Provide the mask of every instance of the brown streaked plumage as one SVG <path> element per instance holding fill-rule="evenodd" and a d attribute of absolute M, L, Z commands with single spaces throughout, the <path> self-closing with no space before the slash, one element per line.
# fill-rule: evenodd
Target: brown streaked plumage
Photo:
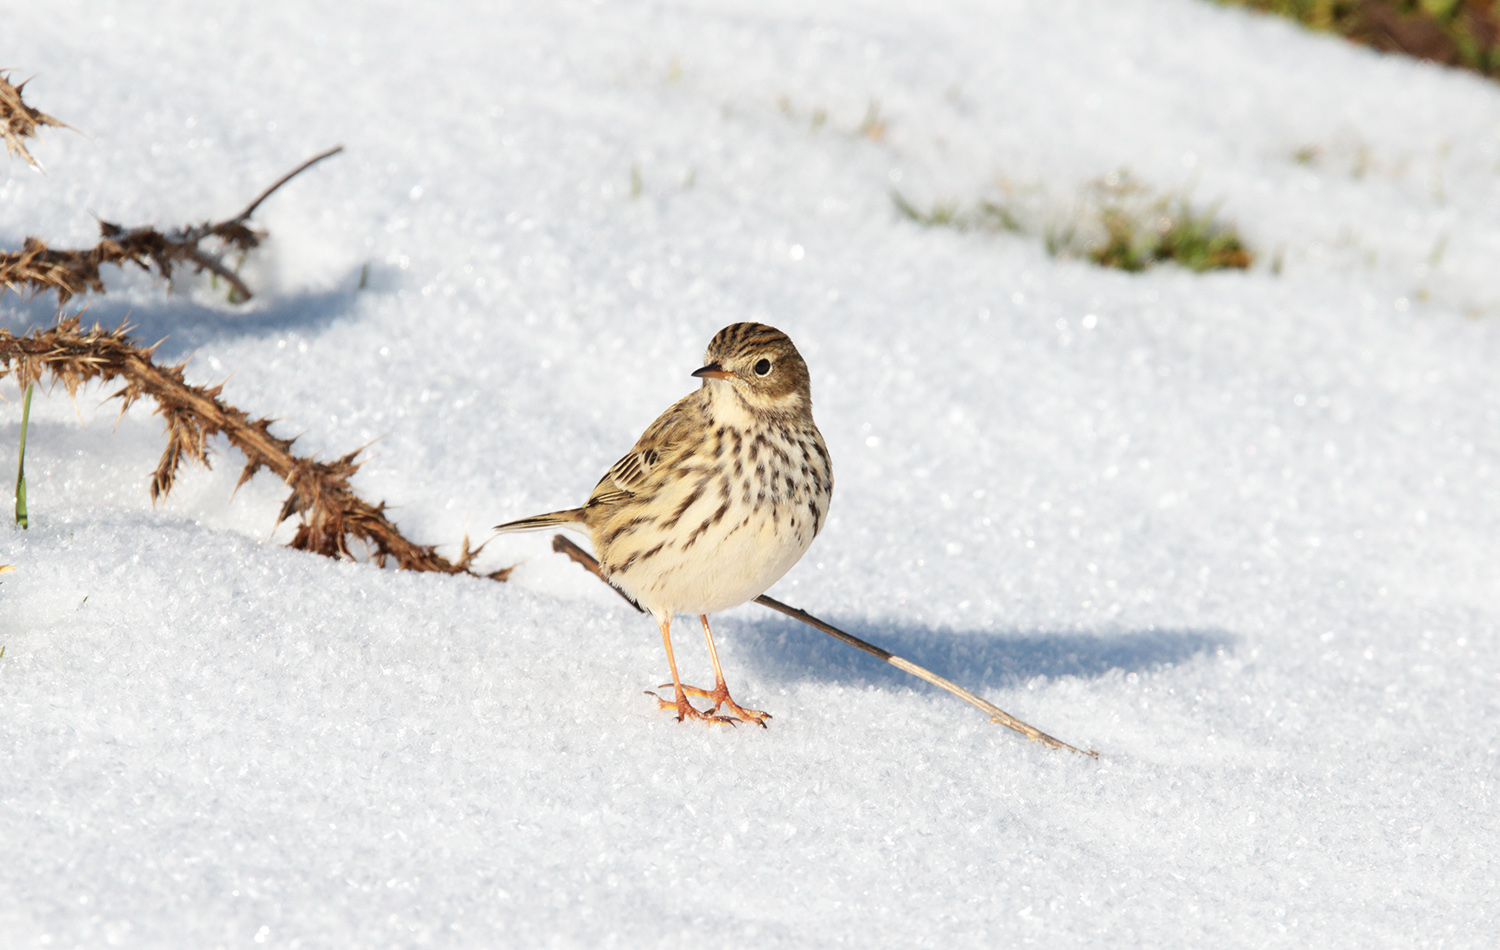
<path fill-rule="evenodd" d="M 672 674 L 674 699 L 659 702 L 683 718 L 720 722 L 747 721 L 763 725 L 769 714 L 741 707 L 729 696 L 706 615 L 757 598 L 800 559 L 824 523 L 832 490 L 831 460 L 812 417 L 808 368 L 789 338 L 777 329 L 753 322 L 724 327 L 710 342 L 703 367 L 692 373 L 704 383 L 661 415 L 599 481 L 583 506 L 498 525 L 501 532 L 565 526 L 583 529 L 592 539 L 605 578 L 657 618 Z M 682 685 L 669 639 L 671 618 L 678 613 L 697 614 L 702 622 L 717 683 L 713 691 Z M 713 705 L 705 712 L 691 705 L 688 696 L 708 699 Z M 722 707 L 734 717 L 718 715 Z"/>

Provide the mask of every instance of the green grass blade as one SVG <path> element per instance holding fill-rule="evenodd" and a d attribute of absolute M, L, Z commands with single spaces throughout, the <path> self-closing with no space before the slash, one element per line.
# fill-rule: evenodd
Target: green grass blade
<path fill-rule="evenodd" d="M 29 413 L 34 385 L 28 383 L 23 398 L 22 420 L 18 463 L 18 471 L 15 495 L 15 515 L 17 524 L 23 529 L 28 529 L 29 523 L 26 496 L 26 485 L 24 469 L 24 461 L 29 420 Z"/>

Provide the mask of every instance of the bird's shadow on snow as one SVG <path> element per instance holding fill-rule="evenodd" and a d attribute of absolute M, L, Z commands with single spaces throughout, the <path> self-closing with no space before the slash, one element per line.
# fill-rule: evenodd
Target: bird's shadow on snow
<path fill-rule="evenodd" d="M 833 625 L 967 688 L 1015 689 L 1036 678 L 1100 678 L 1114 671 L 1146 673 L 1174 666 L 1201 655 L 1233 648 L 1236 637 L 1226 631 L 1211 629 L 1159 629 L 1093 632 L 1030 630 L 954 630 L 886 623 L 850 625 L 822 618 Z M 760 675 L 781 680 L 810 680 L 885 687 L 916 685 L 912 675 L 796 620 L 777 618 L 739 622 L 734 629 L 742 648 L 735 650 L 736 660 L 754 667 Z"/>

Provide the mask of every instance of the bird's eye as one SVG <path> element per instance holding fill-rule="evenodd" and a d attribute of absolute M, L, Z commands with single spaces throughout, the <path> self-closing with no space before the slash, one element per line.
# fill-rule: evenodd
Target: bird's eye
<path fill-rule="evenodd" d="M 753 369 L 757 375 L 763 377 L 769 374 L 772 368 L 772 362 L 768 359 L 763 358 L 754 364 Z"/>

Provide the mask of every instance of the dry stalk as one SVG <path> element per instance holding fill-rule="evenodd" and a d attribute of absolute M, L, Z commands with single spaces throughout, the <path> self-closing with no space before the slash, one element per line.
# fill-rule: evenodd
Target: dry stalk
<path fill-rule="evenodd" d="M 10 71 L 0 71 L 0 130 L 3 134 L 8 151 L 13 155 L 19 155 L 34 168 L 39 168 L 38 164 L 25 147 L 24 138 L 35 138 L 37 127 L 52 126 L 66 128 L 66 124 L 26 104 L 22 97 L 25 81 L 18 86 L 10 84 Z"/>
<path fill-rule="evenodd" d="M 762 594 L 755 602 L 813 627 L 942 689 L 988 714 L 992 723 L 1003 725 L 1034 741 L 1038 741 L 1050 748 L 1067 750 L 1094 758 L 1099 757 L 1095 750 L 1083 751 L 1057 739 L 1014 717 L 966 689 L 878 646 L 846 632 L 801 609 L 791 606 Z M 607 583 L 597 560 L 565 536 L 560 534 L 553 537 L 553 550 L 564 555 Z M 637 609 L 642 610 L 626 594 L 609 585 Z"/>
<path fill-rule="evenodd" d="M 249 218 L 266 198 L 293 177 L 318 162 L 343 150 L 339 145 L 304 162 L 272 184 L 238 214 L 230 218 L 162 233 L 153 226 L 127 228 L 105 221 L 100 221 L 101 241 L 92 248 L 77 250 L 55 250 L 37 238 L 27 236 L 20 251 L 0 253 L 0 286 L 19 292 L 37 293 L 54 289 L 60 306 L 77 294 L 105 292 L 100 270 L 104 264 L 120 267 L 132 263 L 149 272 L 154 268 L 162 278 L 171 281 L 174 265 L 192 265 L 197 272 L 207 270 L 231 285 L 236 302 L 250 299 L 254 294 L 223 260 L 231 250 L 244 254 L 258 246 L 264 234 L 249 227 Z M 201 245 L 208 240 L 216 241 L 220 249 L 211 251 Z"/>
<path fill-rule="evenodd" d="M 201 387 L 184 382 L 185 363 L 164 367 L 153 361 L 155 347 L 139 347 L 126 335 L 124 326 L 110 332 L 97 325 L 85 331 L 74 316 L 47 330 L 19 337 L 0 329 L 0 379 L 12 374 L 22 389 L 48 375 L 74 395 L 80 386 L 93 381 L 121 381 L 122 412 L 143 397 L 151 398 L 166 421 L 168 443 L 149 485 L 153 501 L 169 493 L 184 459 L 210 466 L 208 439 L 220 433 L 247 458 L 236 489 L 265 467 L 279 477 L 292 489 L 277 518 L 277 525 L 295 513 L 302 521 L 289 546 L 331 557 L 354 559 L 350 540 L 363 542 L 372 559 L 383 566 L 391 558 L 401 569 L 472 575 L 505 581 L 509 568 L 481 575 L 471 567 L 482 546 L 471 550 L 465 535 L 457 560 L 451 561 L 437 554 L 434 547 L 409 541 L 386 516 L 384 502 L 372 505 L 358 496 L 348 482 L 360 466 L 358 450 L 333 461 L 321 461 L 293 454 L 293 441 L 269 433 L 273 420 L 252 417 L 219 399 L 222 386 Z"/>

